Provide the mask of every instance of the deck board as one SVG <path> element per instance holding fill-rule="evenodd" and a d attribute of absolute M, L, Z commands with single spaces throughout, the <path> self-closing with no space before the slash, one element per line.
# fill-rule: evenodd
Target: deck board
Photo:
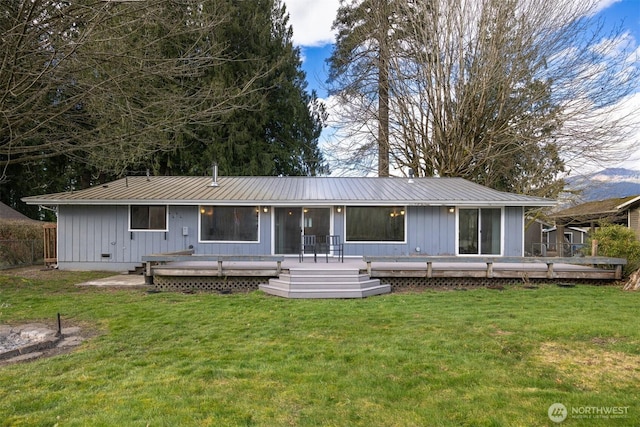
<path fill-rule="evenodd" d="M 210 261 L 181 261 L 152 266 L 153 274 L 165 276 L 218 276 L 218 267 L 216 262 Z M 548 278 L 548 266 L 545 262 L 501 263 L 493 263 L 490 277 L 521 279 L 525 277 L 533 279 Z M 616 269 L 599 268 L 586 265 L 577 265 L 558 263 L 553 265 L 553 279 L 615 280 Z M 487 278 L 487 264 L 483 262 L 474 263 L 432 262 L 432 277 L 471 278 Z M 427 277 L 427 263 L 407 262 L 398 262 L 376 262 L 371 269 L 371 278 L 398 277 Z M 292 268 L 303 268 L 317 269 L 325 266 L 332 269 L 350 269 L 357 268 L 363 273 L 367 273 L 367 265 L 362 258 L 345 258 L 342 264 L 335 259 L 329 259 L 329 263 L 325 263 L 323 258 L 316 263 L 311 259 L 299 262 L 297 257 L 286 257 L 282 263 L 282 273 L 287 273 Z M 277 276 L 275 263 L 267 261 L 229 261 L 224 263 L 222 272 L 224 276 L 240 276 L 273 277 Z"/>

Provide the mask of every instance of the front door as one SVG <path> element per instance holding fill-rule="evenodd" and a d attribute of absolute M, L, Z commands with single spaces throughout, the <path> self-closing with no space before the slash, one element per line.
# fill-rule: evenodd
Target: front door
<path fill-rule="evenodd" d="M 276 254 L 290 255 L 299 253 L 303 233 L 307 235 L 315 235 L 318 241 L 324 241 L 326 235 L 330 234 L 330 216 L 331 212 L 330 208 L 310 208 L 288 207 L 278 207 L 274 209 L 275 217 L 275 233 L 274 250 Z"/>

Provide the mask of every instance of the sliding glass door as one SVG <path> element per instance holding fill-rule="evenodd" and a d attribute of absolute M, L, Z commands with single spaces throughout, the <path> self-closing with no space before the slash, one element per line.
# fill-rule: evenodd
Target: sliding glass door
<path fill-rule="evenodd" d="M 330 226 L 331 208 L 326 208 L 279 207 L 274 209 L 275 217 L 275 235 L 274 250 L 276 254 L 298 254 L 300 250 L 301 241 L 303 233 L 307 235 L 315 235 L 318 241 L 324 241 L 325 236 L 330 234 Z"/>
<path fill-rule="evenodd" d="M 500 208 L 475 208 L 471 209 L 461 208 L 458 215 L 458 254 L 465 254 L 501 255 L 501 231 L 502 227 L 501 223 L 502 211 Z"/>

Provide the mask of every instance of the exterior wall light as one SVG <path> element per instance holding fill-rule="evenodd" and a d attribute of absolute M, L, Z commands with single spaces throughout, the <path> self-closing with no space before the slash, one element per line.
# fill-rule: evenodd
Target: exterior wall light
<path fill-rule="evenodd" d="M 455 207 L 451 206 L 452 207 L 448 207 L 448 212 L 452 214 L 455 213 Z"/>
<path fill-rule="evenodd" d="M 263 212 L 266 213 L 270 212 L 269 211 L 269 208 L 265 206 L 263 208 Z"/>
<path fill-rule="evenodd" d="M 343 212 L 342 211 L 342 206 L 337 206 L 336 208 L 336 212 L 339 213 Z"/>

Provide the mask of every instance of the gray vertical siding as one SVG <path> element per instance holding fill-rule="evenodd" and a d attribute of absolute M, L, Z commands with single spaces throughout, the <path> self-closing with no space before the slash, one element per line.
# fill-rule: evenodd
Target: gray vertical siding
<path fill-rule="evenodd" d="M 259 243 L 198 243 L 198 220 L 199 214 L 197 206 L 169 206 L 168 232 L 150 231 L 128 232 L 128 206 L 78 206 L 60 205 L 58 215 L 58 264 L 61 269 L 99 269 L 121 271 L 132 269 L 141 264 L 142 256 L 154 253 L 171 252 L 193 248 L 198 254 L 240 254 L 251 255 L 272 253 L 272 208 L 266 213 L 260 212 Z M 453 255 L 456 247 L 455 215 L 448 212 L 447 207 L 417 206 L 407 208 L 405 243 L 345 243 L 345 256 L 382 255 Z M 523 218 L 524 211 L 522 207 L 505 207 L 504 212 L 504 256 L 522 256 L 524 241 Z M 344 209 L 340 214 L 333 209 L 333 233 L 345 236 Z M 187 227 L 187 234 L 183 235 L 183 227 Z"/>
<path fill-rule="evenodd" d="M 523 256 L 524 240 L 524 207 L 505 207 L 504 212 L 504 256 Z"/>
<path fill-rule="evenodd" d="M 58 213 L 58 266 L 63 269 L 101 269 L 119 271 L 126 271 L 140 265 L 142 256 L 154 253 L 171 252 L 193 248 L 197 254 L 269 254 L 271 250 L 271 213 L 260 213 L 260 241 L 256 243 L 198 243 L 198 206 L 169 206 L 168 231 L 129 231 L 128 206 L 76 206 L 60 205 Z M 187 227 L 187 235 L 183 235 L 183 227 Z M 103 258 L 102 254 L 109 255 Z"/>
<path fill-rule="evenodd" d="M 418 254 L 435 256 L 440 255 L 455 255 L 455 213 L 449 213 L 447 207 L 441 206 L 432 206 L 430 207 L 408 207 L 408 234 L 407 238 L 409 254 Z M 420 253 L 415 249 L 420 248 Z"/>
<path fill-rule="evenodd" d="M 406 230 L 405 243 L 345 243 L 345 255 L 364 256 L 362 255 L 381 256 L 418 255 L 453 255 L 455 251 L 455 214 L 450 214 L 446 207 L 415 207 L 409 206 L 407 210 L 406 219 Z"/>

